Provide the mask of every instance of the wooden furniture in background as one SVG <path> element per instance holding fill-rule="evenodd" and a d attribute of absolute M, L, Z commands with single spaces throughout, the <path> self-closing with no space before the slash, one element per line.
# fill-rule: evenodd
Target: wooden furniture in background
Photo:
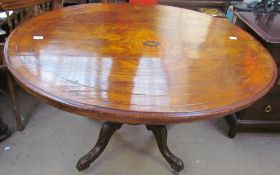
<path fill-rule="evenodd" d="M 109 3 L 72 6 L 53 11 L 27 21 L 15 30 L 5 45 L 5 59 L 9 69 L 17 81 L 26 91 L 43 101 L 63 110 L 90 118 L 108 121 L 103 124 L 96 146 L 87 154 L 79 160 L 76 168 L 80 171 L 86 169 L 104 150 L 114 132 L 120 128 L 123 123 L 132 124 L 145 124 L 154 134 L 160 150 L 162 154 L 176 172 L 181 171 L 184 166 L 182 161 L 171 153 L 167 145 L 167 131 L 164 124 L 187 123 L 221 117 L 245 108 L 265 95 L 274 84 L 276 77 L 276 66 L 274 60 L 264 47 L 247 33 L 222 18 L 215 18 L 193 11 L 167 6 L 149 6 Z"/>
<path fill-rule="evenodd" d="M 52 4 L 53 2 L 53 7 L 54 9 L 58 8 L 62 8 L 64 3 L 64 0 L 53 0 Z"/>
<path fill-rule="evenodd" d="M 128 1 L 132 4 L 157 4 L 158 2 L 158 0 L 130 0 Z"/>
<path fill-rule="evenodd" d="M 199 7 L 217 8 L 220 8 L 224 13 L 229 5 L 230 0 L 158 0 L 158 3 L 163 5 L 167 5 L 179 7 L 186 8 L 195 9 Z"/>
<path fill-rule="evenodd" d="M 66 0 L 64 1 L 67 6 L 68 4 L 71 5 L 79 4 L 90 3 L 101 3 L 116 2 L 128 2 L 128 0 Z"/>
<path fill-rule="evenodd" d="M 250 131 L 248 130 L 257 131 L 280 131 L 280 77 L 279 74 L 277 80 L 271 91 L 263 98 L 247 109 L 238 113 L 228 116 L 227 119 L 230 126 L 229 137 L 234 138 L 237 131 Z M 280 67 L 280 13 L 274 13 L 266 14 L 262 13 L 244 12 L 236 12 L 237 18 L 236 24 L 246 30 L 260 40 L 263 44 L 270 52 L 277 63 L 278 71 L 279 73 Z"/>
<path fill-rule="evenodd" d="M 5 25 L 0 26 L 6 31 L 7 35 L 8 36 L 16 27 L 27 19 L 40 14 L 45 11 L 47 11 L 55 8 L 60 6 L 61 1 L 59 0 L 12 0 L 14 1 L 8 0 L 0 0 L 0 7 L 1 11 L 5 11 L 7 16 L 6 22 Z M 24 129 L 24 125 L 22 120 L 20 116 L 19 109 L 16 100 L 16 95 L 13 83 L 13 79 L 9 73 L 7 73 L 8 86 L 14 111 L 17 124 L 17 128 L 18 130 L 22 130 Z M 5 62 L 4 65 L 1 65 L 0 69 L 7 70 L 6 67 Z M 8 12 L 13 10 L 13 14 L 11 16 Z M 3 55 L 2 51 L 0 55 Z"/>
<path fill-rule="evenodd" d="M 64 0 L 64 3 L 67 4 L 78 4 L 85 3 L 89 0 Z"/>
<path fill-rule="evenodd" d="M 155 3 L 158 3 L 163 5 L 167 5 L 185 8 L 195 9 L 199 7 L 218 8 L 222 10 L 224 12 L 229 5 L 230 0 L 152 0 L 154 4 Z M 99 2 L 98 0 L 65 0 L 65 3 L 70 4 L 77 4 L 93 2 Z M 117 0 L 100 0 L 100 2 L 114 2 L 119 1 Z M 131 0 L 132 2 L 133 3 L 141 1 L 139 0 Z M 128 3 L 129 0 L 118 0 L 124 2 L 125 1 L 127 1 Z M 149 0 L 141 0 L 144 1 L 150 2 L 149 1 Z"/>

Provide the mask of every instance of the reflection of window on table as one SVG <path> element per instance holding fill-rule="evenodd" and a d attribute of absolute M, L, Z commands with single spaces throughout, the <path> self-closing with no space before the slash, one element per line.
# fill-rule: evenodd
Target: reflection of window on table
<path fill-rule="evenodd" d="M 41 56 L 39 60 L 32 56 L 24 56 L 20 57 L 21 63 L 25 65 L 29 72 L 34 76 L 39 76 L 44 77 L 44 82 L 52 82 L 55 87 L 60 87 L 61 85 L 68 84 L 72 86 L 72 89 L 67 89 L 68 92 L 72 90 L 73 96 L 76 92 L 75 87 L 88 89 L 89 87 L 93 91 L 86 91 L 83 93 L 79 93 L 80 98 L 82 96 L 86 98 L 99 96 L 98 97 L 106 100 L 108 97 L 108 92 L 110 88 L 110 84 L 108 84 L 112 69 L 113 59 L 109 57 L 96 57 L 83 55 L 83 59 L 79 59 L 79 57 L 71 56 L 71 49 L 67 51 L 65 47 L 65 53 L 69 54 L 66 56 L 60 55 L 59 57 L 55 55 L 55 53 L 45 56 Z M 46 48 L 37 52 L 38 48 L 33 48 L 35 55 L 39 54 L 44 55 L 44 53 L 50 53 L 51 48 Z M 44 65 L 40 67 L 40 71 L 37 65 Z M 67 69 L 63 69 L 66 67 Z"/>

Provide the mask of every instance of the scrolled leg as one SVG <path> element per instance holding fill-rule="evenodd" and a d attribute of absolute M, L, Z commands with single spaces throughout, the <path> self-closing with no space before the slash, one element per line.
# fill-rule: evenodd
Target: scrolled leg
<path fill-rule="evenodd" d="M 169 163 L 177 175 L 181 170 L 183 170 L 184 166 L 183 161 L 181 160 L 172 153 L 169 149 L 167 143 L 167 130 L 165 126 L 161 125 L 148 125 L 146 126 L 148 130 L 152 131 L 155 137 L 160 151 L 163 156 Z"/>
<path fill-rule="evenodd" d="M 79 172 L 80 171 L 87 169 L 93 161 L 94 161 L 99 157 L 106 147 L 111 137 L 114 133 L 116 130 L 120 129 L 122 125 L 121 123 L 105 122 L 102 127 L 100 132 L 98 140 L 96 144 L 93 149 L 79 160 L 76 167 L 77 168 Z"/>

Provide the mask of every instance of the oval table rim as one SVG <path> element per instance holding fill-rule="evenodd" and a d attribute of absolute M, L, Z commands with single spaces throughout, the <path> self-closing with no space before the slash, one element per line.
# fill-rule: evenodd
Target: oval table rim
<path fill-rule="evenodd" d="M 24 23 L 20 25 L 10 34 L 5 43 L 4 50 L 4 63 L 15 79 L 18 84 L 26 91 L 33 96 L 46 103 L 59 109 L 87 117 L 99 120 L 103 120 L 122 123 L 139 124 L 171 124 L 186 123 L 221 117 L 226 116 L 235 112 L 245 109 L 268 93 L 273 86 L 276 81 L 277 77 L 277 66 L 273 58 L 270 53 L 266 50 L 267 54 L 269 54 L 275 71 L 270 83 L 261 91 L 255 96 L 220 108 L 197 111 L 183 112 L 151 112 L 139 111 L 125 110 L 115 109 L 86 104 L 81 103 L 55 96 L 28 82 L 15 71 L 13 69 L 7 62 L 11 63 L 8 54 L 8 45 L 11 38 L 16 31 L 21 28 Z M 45 15 L 61 9 L 57 9 L 55 10 L 47 12 L 41 15 Z M 40 15 L 33 18 L 26 20 L 28 21 L 40 16 Z M 94 115 L 98 113 L 103 115 L 102 116 Z M 72 8 L 77 6 L 71 6 L 65 8 Z M 255 42 L 259 42 L 254 36 Z M 166 5 L 154 5 L 157 6 L 168 6 Z M 78 6 L 85 6 L 83 4 Z M 157 117 L 154 119 L 150 117 Z M 180 8 L 178 7 L 171 7 L 174 8 Z M 85 5 L 91 5 L 90 3 Z M 243 30 L 243 32 L 249 33 L 247 32 Z M 195 11 L 193 12 L 200 13 Z"/>

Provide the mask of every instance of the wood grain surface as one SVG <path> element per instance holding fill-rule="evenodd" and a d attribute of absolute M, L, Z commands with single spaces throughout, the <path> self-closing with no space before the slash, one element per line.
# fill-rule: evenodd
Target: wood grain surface
<path fill-rule="evenodd" d="M 5 59 L 9 69 L 24 89 L 42 100 L 61 109 L 95 119 L 134 124 L 149 123 L 160 124 L 189 122 L 223 116 L 247 107 L 267 93 L 274 83 L 277 75 L 275 63 L 270 55 L 264 47 L 250 35 L 239 28 L 222 19 L 215 18 L 192 11 L 174 7 L 162 6 L 118 4 L 89 4 L 65 8 L 46 13 L 27 21 L 23 25 L 19 26 L 9 38 L 5 46 Z"/>

